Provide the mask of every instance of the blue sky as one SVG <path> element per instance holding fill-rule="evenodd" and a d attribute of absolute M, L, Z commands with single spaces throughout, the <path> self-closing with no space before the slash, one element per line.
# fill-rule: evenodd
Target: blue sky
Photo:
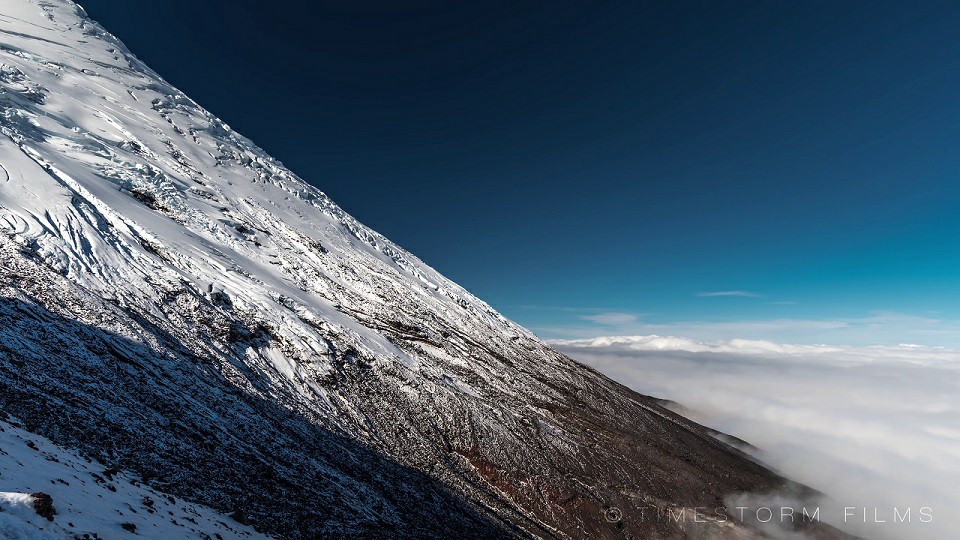
<path fill-rule="evenodd" d="M 755 338 L 808 343 L 917 343 L 960 347 L 960 181 L 960 39 L 960 4 L 952 2 L 719 2 L 607 3 L 291 2 L 144 0 L 91 0 L 83 6 L 164 77 L 327 193 L 357 218 L 396 241 L 515 320 L 548 338 L 630 333 L 668 333 L 703 339 Z"/>

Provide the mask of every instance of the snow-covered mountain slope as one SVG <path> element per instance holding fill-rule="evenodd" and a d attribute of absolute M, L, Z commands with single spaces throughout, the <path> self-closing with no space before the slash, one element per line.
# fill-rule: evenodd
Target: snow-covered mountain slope
<path fill-rule="evenodd" d="M 153 488 L 229 514 L 239 509 L 261 531 L 285 537 L 488 536 L 596 537 L 752 534 L 753 529 L 713 510 L 703 519 L 679 522 L 661 518 L 664 508 L 719 507 L 729 494 L 777 490 L 787 482 L 716 439 L 707 431 L 565 357 L 408 253 L 349 216 L 326 197 L 160 78 L 74 4 L 65 0 L 8 0 L 0 3 L 0 374 L 0 405 L 33 432 L 112 467 L 133 473 Z"/>
<path fill-rule="evenodd" d="M 0 539 L 73 539 L 85 535 L 112 538 L 132 533 L 142 537 L 159 539 L 182 538 L 213 539 L 217 535 L 224 539 L 253 539 L 266 537 L 226 516 L 201 506 L 180 500 L 152 489 L 119 471 L 108 469 L 20 428 L 15 419 L 0 420 L 0 519 Z M 45 493 L 52 497 L 56 514 L 51 521 L 38 515 L 30 499 L 30 493 Z"/>

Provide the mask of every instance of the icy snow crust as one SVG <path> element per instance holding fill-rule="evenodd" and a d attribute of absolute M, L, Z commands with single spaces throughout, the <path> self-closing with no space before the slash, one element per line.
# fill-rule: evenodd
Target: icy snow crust
<path fill-rule="evenodd" d="M 785 481 L 694 424 L 559 354 L 414 257 L 346 214 L 326 197 L 160 78 L 68 0 L 3 0 L 0 12 L 0 407 L 23 422 L 23 429 L 112 468 L 128 471 L 153 488 L 231 515 L 236 509 L 261 531 L 291 538 L 538 536 L 568 538 L 673 537 L 697 527 L 697 534 L 746 533 L 748 528 L 715 515 L 694 524 L 657 519 L 652 509 L 719 506 L 730 492 L 766 492 Z M 3 484 L 3 490 L 24 493 L 28 487 Z M 609 507 L 616 507 L 625 519 L 610 520 Z M 85 464 L 71 461 L 81 477 Z"/>

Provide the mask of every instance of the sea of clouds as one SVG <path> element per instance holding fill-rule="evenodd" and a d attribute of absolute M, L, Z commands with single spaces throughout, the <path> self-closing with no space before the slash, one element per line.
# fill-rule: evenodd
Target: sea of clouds
<path fill-rule="evenodd" d="M 757 447 L 752 453 L 785 476 L 823 492 L 821 519 L 843 530 L 869 538 L 897 539 L 956 538 L 960 530 L 960 351 L 910 345 L 866 347 L 779 344 L 765 341 L 740 340 L 699 342 L 684 338 L 653 336 L 632 336 L 551 341 L 559 350 L 639 392 L 677 402 L 683 407 L 682 413 L 700 423 L 745 440 Z M 911 510 L 909 521 L 903 518 L 907 508 Z M 730 494 L 735 498 L 751 494 Z"/>

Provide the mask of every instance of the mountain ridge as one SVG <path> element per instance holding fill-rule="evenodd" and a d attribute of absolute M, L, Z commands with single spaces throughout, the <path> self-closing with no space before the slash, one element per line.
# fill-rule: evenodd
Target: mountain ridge
<path fill-rule="evenodd" d="M 159 77 L 71 1 L 19 0 L 0 7 L 0 167 L 0 300 L 0 405 L 34 433 L 135 474 L 154 486 L 226 513 L 241 509 L 264 532 L 289 538 L 398 536 L 673 537 L 700 535 L 760 536 L 761 532 L 720 512 L 707 512 L 705 521 L 672 522 L 659 516 L 667 508 L 720 507 L 731 493 L 776 491 L 792 485 L 689 420 L 571 360 L 399 247 L 350 217 L 324 195 Z"/>

